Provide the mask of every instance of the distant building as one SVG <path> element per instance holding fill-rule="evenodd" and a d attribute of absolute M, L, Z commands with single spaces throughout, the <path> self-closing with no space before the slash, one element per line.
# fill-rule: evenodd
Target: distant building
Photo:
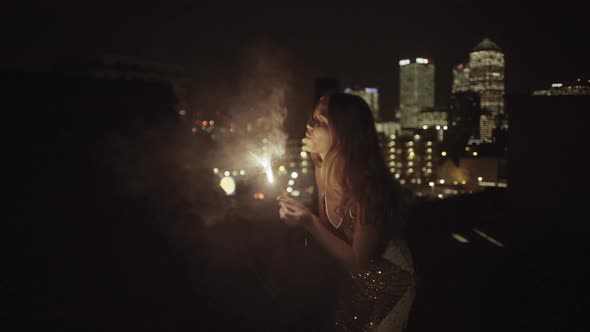
<path fill-rule="evenodd" d="M 401 126 L 399 122 L 396 122 L 390 121 L 388 122 L 377 122 L 375 123 L 376 129 L 377 132 L 384 135 L 389 137 L 391 135 L 399 136 L 401 133 Z"/>
<path fill-rule="evenodd" d="M 433 130 L 422 134 L 404 135 L 397 135 L 393 134 L 387 135 L 383 133 L 379 134 L 382 151 L 385 161 L 393 177 L 403 185 L 416 189 L 422 187 L 427 186 L 428 182 L 435 177 L 435 172 L 440 152 L 440 145 L 433 137 Z"/>
<path fill-rule="evenodd" d="M 379 96 L 377 88 L 370 88 L 368 87 L 363 89 L 356 87 L 354 88 L 348 88 L 343 92 L 350 94 L 356 95 L 362 98 L 366 101 L 370 108 L 375 121 L 380 121 L 379 106 Z"/>
<path fill-rule="evenodd" d="M 447 110 L 439 108 L 432 108 L 428 109 L 423 109 L 418 115 L 418 127 L 425 129 L 429 127 L 434 127 L 438 126 L 441 127 L 448 126 L 448 114 Z"/>
<path fill-rule="evenodd" d="M 576 82 L 568 84 L 560 83 L 553 83 L 550 89 L 542 90 L 536 90 L 532 92 L 532 96 L 573 96 L 590 95 L 590 87 L 589 85 L 590 81 L 584 82 L 579 79 Z"/>
<path fill-rule="evenodd" d="M 469 57 L 469 75 L 470 89 L 480 95 L 480 108 L 490 113 L 483 121 L 487 123 L 491 121 L 493 125 L 492 131 L 496 126 L 496 120 L 504 116 L 504 98 L 505 86 L 504 75 L 505 63 L 504 54 L 499 46 L 489 39 L 486 38 L 471 50 Z M 507 129 L 507 119 L 506 123 L 500 124 Z"/>
<path fill-rule="evenodd" d="M 435 70 L 434 64 L 428 59 L 424 58 L 416 58 L 415 60 L 405 59 L 399 61 L 400 71 L 400 114 L 401 126 L 404 130 L 408 129 L 410 130 L 419 128 L 418 118 L 419 114 L 423 109 L 434 107 L 434 92 L 435 84 L 434 80 Z"/>
<path fill-rule="evenodd" d="M 463 92 L 457 92 L 451 95 L 449 105 L 449 119 L 450 125 L 462 138 L 466 143 L 468 139 L 473 137 L 478 138 L 480 131 L 480 117 L 482 113 L 480 107 L 480 99 L 479 94 L 471 91 L 467 91 Z"/>
<path fill-rule="evenodd" d="M 453 67 L 453 76 L 452 93 L 463 92 L 470 90 L 470 81 L 469 83 L 470 74 L 469 76 L 470 70 L 468 64 L 459 64 Z"/>

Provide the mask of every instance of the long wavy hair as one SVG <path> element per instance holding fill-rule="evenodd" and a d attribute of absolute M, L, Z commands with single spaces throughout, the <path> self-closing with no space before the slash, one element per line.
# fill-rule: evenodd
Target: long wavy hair
<path fill-rule="evenodd" d="M 332 144 L 325 156 L 324 160 L 316 153 L 310 154 L 316 167 L 321 167 L 320 176 L 327 194 L 337 197 L 341 197 L 338 213 L 343 216 L 346 211 L 362 211 L 361 222 L 368 224 L 377 223 L 381 228 L 382 239 L 388 239 L 394 237 L 401 236 L 403 225 L 400 213 L 401 190 L 398 183 L 394 180 L 385 164 L 374 122 L 370 108 L 366 102 L 358 96 L 340 93 L 335 93 L 321 99 L 316 106 L 317 110 L 326 116 L 332 139 Z"/>

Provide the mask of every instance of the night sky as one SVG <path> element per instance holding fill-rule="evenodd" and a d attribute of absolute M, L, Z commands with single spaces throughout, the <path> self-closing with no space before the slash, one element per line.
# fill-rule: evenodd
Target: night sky
<path fill-rule="evenodd" d="M 398 59 L 421 56 L 433 59 L 436 66 L 436 103 L 444 106 L 450 92 L 452 64 L 468 61 L 468 51 L 485 37 L 489 37 L 503 48 L 506 55 L 506 81 L 508 93 L 519 93 L 547 87 L 552 82 L 579 78 L 590 79 L 584 12 L 579 5 L 557 2 L 553 4 L 487 1 L 412 1 L 379 3 L 359 1 L 354 7 L 340 2 L 328 4 L 281 3 L 265 4 L 248 1 L 237 4 L 205 3 L 194 1 L 169 1 L 153 4 L 134 1 L 102 1 L 93 3 L 69 1 L 39 2 L 35 4 L 3 4 L 1 26 L 4 53 L 0 57 L 3 68 L 30 68 L 58 61 L 64 55 L 83 53 L 97 54 L 110 53 L 141 57 L 158 61 L 185 64 L 199 81 L 202 89 L 229 85 L 243 74 L 242 53 L 244 49 L 261 42 L 281 51 L 287 59 L 285 63 L 293 73 L 292 108 L 309 108 L 313 93 L 313 79 L 323 76 L 337 77 L 346 85 L 357 83 L 381 88 L 381 112 L 391 112 L 398 105 Z"/>

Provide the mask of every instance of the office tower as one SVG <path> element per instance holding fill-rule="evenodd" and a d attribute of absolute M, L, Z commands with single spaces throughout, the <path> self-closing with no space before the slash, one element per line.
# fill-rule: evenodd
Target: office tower
<path fill-rule="evenodd" d="M 481 115 L 487 118 L 481 120 L 486 123 L 492 123 L 492 131 L 496 126 L 496 119 L 503 118 L 504 112 L 504 63 L 504 54 L 498 45 L 493 42 L 490 39 L 486 38 L 469 53 L 469 66 L 470 70 L 469 75 L 470 89 L 480 95 L 480 108 L 490 115 Z M 480 133 L 482 140 L 491 140 L 490 132 L 486 130 Z M 507 127 L 507 124 L 502 124 L 502 127 Z"/>
<path fill-rule="evenodd" d="M 401 123 L 402 129 L 416 129 L 419 127 L 418 120 L 419 113 L 424 109 L 434 107 L 434 64 L 426 58 L 416 58 L 415 61 L 409 59 L 399 60 L 400 70 L 400 103 Z"/>
<path fill-rule="evenodd" d="M 453 78 L 452 93 L 462 92 L 469 91 L 470 89 L 469 77 L 470 69 L 467 64 L 459 64 L 453 67 Z"/>

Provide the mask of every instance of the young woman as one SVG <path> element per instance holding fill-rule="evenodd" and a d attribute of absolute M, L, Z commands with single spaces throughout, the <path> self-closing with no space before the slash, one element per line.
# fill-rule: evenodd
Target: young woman
<path fill-rule="evenodd" d="M 369 106 L 361 97 L 338 93 L 320 100 L 307 127 L 305 149 L 310 152 L 314 163 L 319 202 L 319 216 L 314 214 L 301 203 L 285 194 L 278 197 L 280 206 L 279 215 L 288 225 L 305 229 L 350 272 L 352 282 L 340 298 L 335 317 L 335 327 L 339 330 L 361 331 L 366 330 L 401 331 L 405 326 L 414 297 L 414 271 L 411 256 L 402 235 L 402 220 L 400 216 L 400 189 L 386 167 L 378 142 L 378 138 Z"/>

